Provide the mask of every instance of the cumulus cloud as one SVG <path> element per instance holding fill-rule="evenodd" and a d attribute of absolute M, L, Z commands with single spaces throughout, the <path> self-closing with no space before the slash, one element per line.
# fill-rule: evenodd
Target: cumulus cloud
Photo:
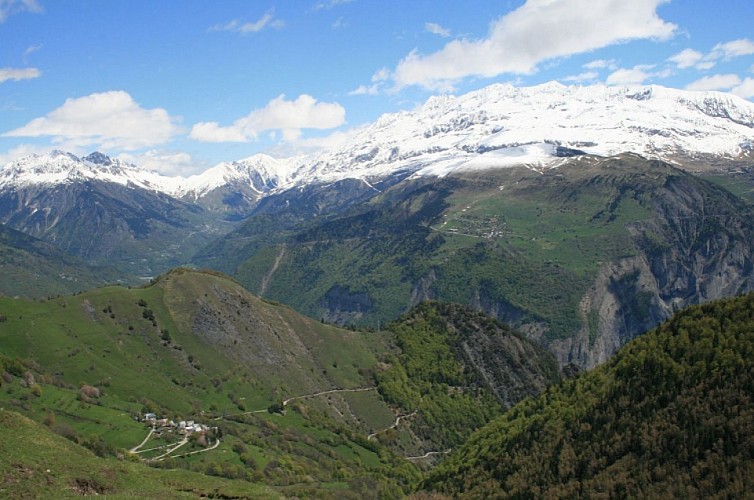
<path fill-rule="evenodd" d="M 656 12 L 657 7 L 667 0 L 604 0 L 596 3 L 591 0 L 528 0 L 525 4 L 494 22 L 486 38 L 478 40 L 456 39 L 437 52 L 425 56 L 414 50 L 399 62 L 392 76 L 397 88 L 416 85 L 435 90 L 450 90 L 457 81 L 469 76 L 492 77 L 505 73 L 530 74 L 536 71 L 538 64 L 546 60 L 586 52 L 617 43 L 638 39 L 666 39 L 674 34 L 677 26 L 661 19 Z"/>
<path fill-rule="evenodd" d="M 22 12 L 26 12 L 39 13 L 43 11 L 37 0 L 0 0 L 0 24 L 4 22 L 9 16 Z"/>
<path fill-rule="evenodd" d="M 68 98 L 64 104 L 43 117 L 34 119 L 24 126 L 2 134 L 5 137 L 52 137 L 55 143 L 76 146 L 95 146 L 99 149 L 115 149 L 132 150 L 164 143 L 168 141 L 181 130 L 163 108 L 145 109 L 135 102 L 129 94 L 123 91 L 110 91 L 77 98 Z"/>
<path fill-rule="evenodd" d="M 718 74 L 716 75 L 706 76 L 688 84 L 685 88 L 688 90 L 699 90 L 703 91 L 714 90 L 728 90 L 741 83 L 739 76 L 735 74 Z"/>
<path fill-rule="evenodd" d="M 259 32 L 266 28 L 281 29 L 284 25 L 284 21 L 274 18 L 274 9 L 271 9 L 264 14 L 261 18 L 253 22 L 246 22 L 236 19 L 230 21 L 224 24 L 218 24 L 214 25 L 209 28 L 210 31 L 223 31 L 234 32 L 246 35 Z"/>
<path fill-rule="evenodd" d="M 723 43 L 719 43 L 714 46 L 711 51 L 705 54 L 689 48 L 682 51 L 669 58 L 668 61 L 675 63 L 679 69 L 684 69 L 693 67 L 699 70 L 708 70 L 716 66 L 721 60 L 726 62 L 738 57 L 754 54 L 754 42 L 744 38 Z"/>
<path fill-rule="evenodd" d="M 303 94 L 294 100 L 286 100 L 283 94 L 270 101 L 264 108 L 254 110 L 246 116 L 238 119 L 231 126 L 222 126 L 215 122 L 203 122 L 195 124 L 191 131 L 190 137 L 195 140 L 206 142 L 248 142 L 256 139 L 259 133 L 266 131 L 281 131 L 285 140 L 289 141 L 297 139 L 300 135 L 301 129 L 328 129 L 337 127 L 345 122 L 345 109 L 338 103 L 319 102 L 311 96 Z"/>
<path fill-rule="evenodd" d="M 41 76 L 41 72 L 36 68 L 13 68 L 8 67 L 4 68 L 0 68 L 0 83 L 11 80 L 18 81 L 37 78 Z"/>
<path fill-rule="evenodd" d="M 445 28 L 440 25 L 436 23 L 431 22 L 427 22 L 424 27 L 427 32 L 438 35 L 444 38 L 449 37 L 451 33 L 449 29 Z"/>
<path fill-rule="evenodd" d="M 688 48 L 668 58 L 669 61 L 675 63 L 679 69 L 683 69 L 695 66 L 704 58 L 704 54 L 692 49 Z"/>
<path fill-rule="evenodd" d="M 747 39 L 740 39 L 718 44 L 712 49 L 712 54 L 718 55 L 720 57 L 725 60 L 729 60 L 737 57 L 754 54 L 754 42 Z"/>

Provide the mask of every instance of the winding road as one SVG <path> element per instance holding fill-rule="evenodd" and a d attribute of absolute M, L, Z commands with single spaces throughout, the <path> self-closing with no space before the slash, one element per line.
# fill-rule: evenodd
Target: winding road
<path fill-rule="evenodd" d="M 188 443 L 188 438 L 184 437 L 182 440 L 177 443 L 174 447 L 169 449 L 163 454 L 149 460 L 156 461 L 160 461 L 164 459 L 164 458 L 172 453 L 176 450 L 180 448 Z"/>
<path fill-rule="evenodd" d="M 142 447 L 143 447 L 152 435 L 154 432 L 154 427 L 152 427 L 147 435 L 143 441 L 138 445 L 134 447 L 129 450 L 130 452 L 135 453 Z"/>
<path fill-rule="evenodd" d="M 300 399 L 315 397 L 327 394 L 335 393 L 348 392 L 361 392 L 373 390 L 376 390 L 376 387 L 365 387 L 367 388 L 345 389 L 335 389 L 323 391 L 316 393 L 305 395 L 292 397 L 285 400 L 282 403 L 284 407 L 290 402 L 295 400 Z"/>
<path fill-rule="evenodd" d="M 413 412 L 405 415 L 401 415 L 397 417 L 394 423 L 386 428 L 382 429 L 371 434 L 367 438 L 369 441 L 378 435 L 390 429 L 395 429 L 399 424 L 402 419 L 408 418 L 412 417 L 416 415 L 418 411 Z"/>
<path fill-rule="evenodd" d="M 220 439 L 217 439 L 215 443 L 211 446 L 204 449 L 199 450 L 169 457 L 170 458 L 178 458 L 192 455 L 209 451 L 216 449 L 219 445 L 220 443 Z"/>
<path fill-rule="evenodd" d="M 452 450 L 448 449 L 450 450 L 440 451 L 432 451 L 428 452 L 423 455 L 419 456 L 409 456 L 405 457 L 405 459 L 410 460 L 414 460 L 425 459 L 431 456 L 436 455 L 447 454 L 451 453 Z"/>

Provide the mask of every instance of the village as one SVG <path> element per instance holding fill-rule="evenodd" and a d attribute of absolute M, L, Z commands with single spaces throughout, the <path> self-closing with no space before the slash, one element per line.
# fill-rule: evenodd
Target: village
<path fill-rule="evenodd" d="M 166 418 L 160 418 L 154 413 L 146 413 L 141 421 L 145 422 L 153 428 L 155 434 L 159 435 L 165 432 L 175 432 L 180 435 L 187 437 L 195 433 L 204 434 L 208 433 L 212 431 L 216 432 L 218 428 L 209 426 L 190 420 L 181 420 L 177 422 Z"/>

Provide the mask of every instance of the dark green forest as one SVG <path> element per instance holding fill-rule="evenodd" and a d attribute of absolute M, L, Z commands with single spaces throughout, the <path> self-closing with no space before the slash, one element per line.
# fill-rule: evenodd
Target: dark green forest
<path fill-rule="evenodd" d="M 550 388 L 538 397 L 523 402 L 480 431 L 429 476 L 422 487 L 456 496 L 530 498 L 554 497 L 623 498 L 627 497 L 728 498 L 750 496 L 754 481 L 754 294 L 687 308 L 656 329 L 626 345 L 613 359 L 599 368 Z"/>

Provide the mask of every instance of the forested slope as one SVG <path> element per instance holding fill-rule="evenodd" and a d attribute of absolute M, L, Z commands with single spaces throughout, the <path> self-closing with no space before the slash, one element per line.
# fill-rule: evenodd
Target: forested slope
<path fill-rule="evenodd" d="M 423 486 L 457 496 L 562 497 L 738 497 L 750 495 L 754 481 L 754 294 L 688 308 L 657 328 L 627 345 L 608 364 L 555 387 L 517 406 L 474 435 L 456 454 L 434 471 Z"/>

